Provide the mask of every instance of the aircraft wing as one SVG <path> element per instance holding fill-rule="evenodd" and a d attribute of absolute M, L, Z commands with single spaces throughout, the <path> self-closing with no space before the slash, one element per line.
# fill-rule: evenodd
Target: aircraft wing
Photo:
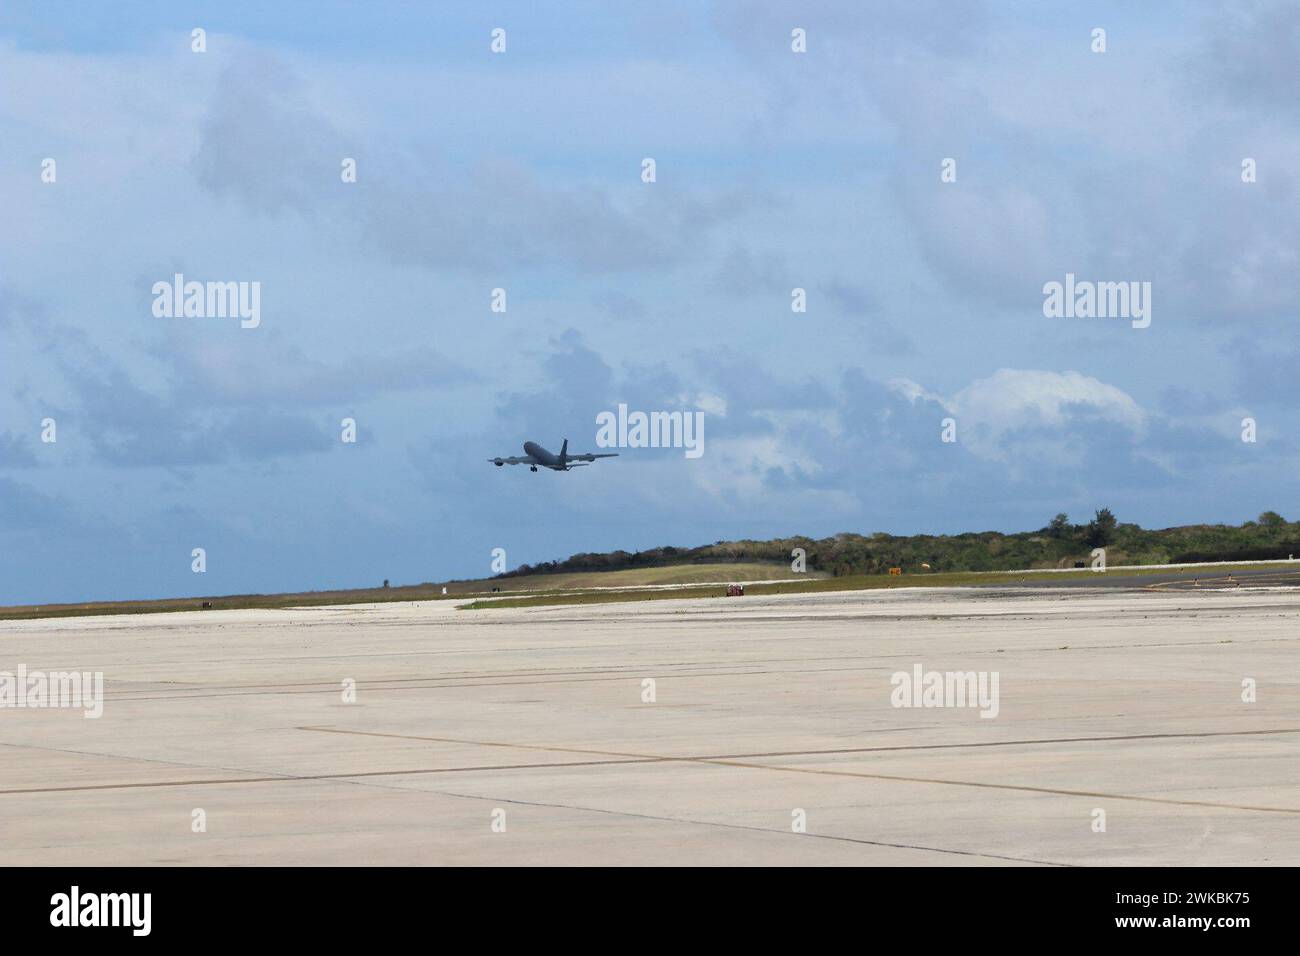
<path fill-rule="evenodd" d="M 488 461 L 499 465 L 508 464 L 512 465 L 523 464 L 534 464 L 535 460 L 530 456 L 514 456 L 512 457 L 500 457 L 487 459 Z"/>
<path fill-rule="evenodd" d="M 570 455 L 566 456 L 568 461 L 581 461 L 590 462 L 600 458 L 617 457 L 617 453 L 594 454 L 590 454 Z"/>

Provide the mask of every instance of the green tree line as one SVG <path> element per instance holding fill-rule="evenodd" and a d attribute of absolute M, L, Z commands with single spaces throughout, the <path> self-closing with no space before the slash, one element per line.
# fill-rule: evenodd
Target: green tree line
<path fill-rule="evenodd" d="M 794 548 L 804 549 L 808 569 L 838 575 L 883 574 L 895 566 L 907 573 L 989 571 L 1086 566 L 1093 548 L 1106 547 L 1108 565 L 1268 560 L 1300 554 L 1300 522 L 1289 522 L 1272 510 L 1240 525 L 1193 525 L 1153 530 L 1119 522 L 1108 508 L 1100 508 L 1086 523 L 1076 524 L 1065 513 L 1057 514 L 1040 530 L 1014 533 L 990 531 L 945 535 L 838 534 L 821 540 L 800 536 L 767 540 L 722 541 L 693 548 L 666 546 L 635 552 L 580 553 L 562 560 L 522 566 L 499 577 L 544 573 L 585 572 L 689 564 L 762 562 L 790 564 Z"/>

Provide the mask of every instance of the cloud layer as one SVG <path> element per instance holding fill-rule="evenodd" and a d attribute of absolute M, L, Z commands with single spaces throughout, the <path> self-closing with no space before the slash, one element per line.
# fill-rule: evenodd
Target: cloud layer
<path fill-rule="evenodd" d="M 1296 495 L 1295 386 L 1300 116 L 1284 92 L 1300 82 L 1300 11 L 1286 2 L 1109 4 L 1087 11 L 899 1 L 871 7 L 839 2 L 675 4 L 638 13 L 603 7 L 506 12 L 509 52 L 492 55 L 482 14 L 378 4 L 366 19 L 324 3 L 308 25 L 209 9 L 207 53 L 191 53 L 189 15 L 164 5 L 111 20 L 80 18 L 51 28 L 12 11 L 0 23 L 0 200 L 7 219 L 0 254 L 0 602 L 320 587 L 482 575 L 496 546 L 515 564 L 595 550 L 796 533 L 1023 529 L 1104 506 L 1143 525 L 1242 520 Z M 596 414 L 623 403 L 634 409 L 705 412 L 705 455 L 647 448 L 566 476 L 490 468 L 486 457 L 519 453 L 524 439 L 594 451 Z M 220 318 L 154 318 L 149 288 L 179 272 L 198 281 L 260 281 L 264 321 L 252 331 Z M 1041 286 L 1065 277 L 1153 283 L 1153 324 L 1044 318 Z M 190 574 L 188 553 L 201 545 L 211 555 L 206 578 Z M 794 26 L 807 30 L 808 53 L 790 52 Z M 1095 26 L 1107 28 L 1107 52 L 1090 50 Z M 344 418 L 357 421 L 357 443 L 340 441 Z M 45 419 L 57 421 L 57 442 L 41 441 Z M 1255 421 L 1257 442 L 1242 442 L 1243 419 Z M 940 179 L 943 160 L 955 159 L 956 182 Z M 340 177 L 344 159 L 356 160 L 357 182 Z"/>

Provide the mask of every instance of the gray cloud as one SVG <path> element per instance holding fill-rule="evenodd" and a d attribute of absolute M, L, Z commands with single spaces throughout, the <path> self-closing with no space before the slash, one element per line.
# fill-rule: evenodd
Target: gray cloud
<path fill-rule="evenodd" d="M 32 438 L 23 439 L 18 435 L 5 431 L 0 431 L 0 468 L 29 467 L 36 464 L 36 458 L 31 448 Z"/>
<path fill-rule="evenodd" d="M 1216 97 L 1235 110 L 1264 112 L 1273 117 L 1280 111 L 1295 116 L 1300 107 L 1293 92 L 1300 86 L 1300 8 L 1287 0 L 1237 0 L 1233 3 L 1208 5 L 1203 27 L 1203 37 L 1194 57 L 1187 61 L 1187 69 L 1198 95 Z"/>
<path fill-rule="evenodd" d="M 270 216 L 289 210 L 311 217 L 325 213 L 327 195 L 336 202 L 348 198 L 340 178 L 342 158 L 357 156 L 357 143 L 315 111 L 306 91 L 294 71 L 274 55 L 248 49 L 236 53 L 234 61 L 222 72 L 200 128 L 198 146 L 191 163 L 200 185 L 218 195 L 234 197 L 255 214 Z"/>
<path fill-rule="evenodd" d="M 368 155 L 358 156 L 362 143 L 338 129 L 315 108 L 300 78 L 286 64 L 267 54 L 247 51 L 224 72 L 209 106 L 192 165 L 199 183 L 217 196 L 231 196 L 253 212 L 270 216 L 293 211 L 353 241 L 357 234 L 392 263 L 437 268 L 479 269 L 560 266 L 594 274 L 663 269 L 691 262 L 706 248 L 710 232 L 760 203 L 754 193 L 735 188 L 713 195 L 664 183 L 641 184 L 637 162 L 629 160 L 628 189 L 617 192 L 598 185 L 565 181 L 507 156 L 483 156 L 455 166 L 445 156 L 405 156 L 397 146 L 368 143 Z M 340 182 L 340 162 L 344 156 L 358 158 L 358 183 L 345 185 Z"/>

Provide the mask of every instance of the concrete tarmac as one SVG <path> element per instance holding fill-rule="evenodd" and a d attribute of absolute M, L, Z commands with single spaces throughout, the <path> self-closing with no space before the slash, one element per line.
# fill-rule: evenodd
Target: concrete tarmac
<path fill-rule="evenodd" d="M 1227 590 L 921 589 L 471 611 L 443 602 L 0 622 L 0 671 L 87 670 L 105 675 L 103 716 L 88 720 L 75 708 L 0 707 L 0 865 L 518 864 L 969 865 L 1300 864 L 1300 591 L 1243 587 Z M 998 674 L 995 718 L 972 706 L 897 707 L 893 674 L 910 674 L 929 671 Z"/>

